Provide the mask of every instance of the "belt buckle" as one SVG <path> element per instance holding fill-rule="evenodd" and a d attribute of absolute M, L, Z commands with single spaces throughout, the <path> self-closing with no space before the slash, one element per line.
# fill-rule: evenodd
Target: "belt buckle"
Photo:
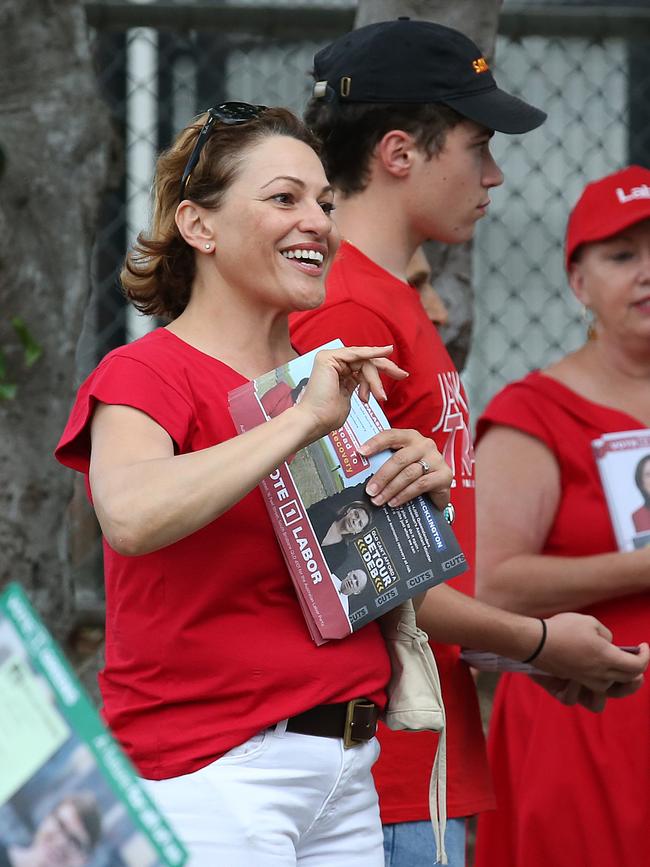
<path fill-rule="evenodd" d="M 343 737 L 343 745 L 345 749 L 351 748 L 363 742 L 363 740 L 354 737 L 352 731 L 354 719 L 354 713 L 357 706 L 364 704 L 369 704 L 368 700 L 363 698 L 358 698 L 348 702 Z"/>

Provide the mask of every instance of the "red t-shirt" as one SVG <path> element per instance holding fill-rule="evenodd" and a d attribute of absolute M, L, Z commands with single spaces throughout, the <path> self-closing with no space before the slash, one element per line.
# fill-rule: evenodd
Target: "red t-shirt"
<path fill-rule="evenodd" d="M 205 765 L 269 725 L 317 705 L 366 696 L 383 706 L 390 667 L 384 643 L 375 623 L 344 639 L 317 647 L 311 640 L 260 492 L 257 487 L 218 519 L 182 540 L 145 556 L 124 557 L 104 543 L 106 594 L 106 665 L 99 677 L 106 720 L 143 776 L 155 780 L 189 773 Z M 227 392 L 247 381 L 228 366 L 188 345 L 166 329 L 160 329 L 109 354 L 81 387 L 56 453 L 62 463 L 87 475 L 90 455 L 89 425 L 96 402 L 132 406 L 144 412 L 171 435 L 177 454 L 199 451 L 234 437 L 235 431 L 227 407 Z"/>
<path fill-rule="evenodd" d="M 395 428 L 414 428 L 433 439 L 454 472 L 452 498 L 457 514 L 454 530 L 471 566 L 474 562 L 475 540 L 474 461 L 469 425 L 467 400 L 459 376 L 437 332 L 421 306 L 417 290 L 382 269 L 349 243 L 343 243 L 328 278 L 326 303 L 318 309 L 291 316 L 292 343 L 303 353 L 337 337 L 348 345 L 394 345 L 393 360 L 411 375 L 401 383 L 385 377 L 384 382 L 388 398 L 383 408 Z M 476 693 L 468 668 L 459 660 L 459 647 L 432 643 L 440 674 L 447 716 L 448 783 L 447 802 L 449 817 L 468 816 L 494 806 Z M 428 782 L 438 738 L 432 733 L 393 732 L 381 727 L 382 752 L 374 771 L 384 823 L 420 820 L 429 818 Z M 464 592 L 473 593 L 473 576 L 470 571 L 449 583 Z"/>

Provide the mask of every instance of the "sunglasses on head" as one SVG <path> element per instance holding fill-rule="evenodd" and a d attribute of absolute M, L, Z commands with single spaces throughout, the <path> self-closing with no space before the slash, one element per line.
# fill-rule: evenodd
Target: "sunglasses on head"
<path fill-rule="evenodd" d="M 255 105 L 237 101 L 224 103 L 209 109 L 207 119 L 202 128 L 183 172 L 180 187 L 180 201 L 184 198 L 185 189 L 192 173 L 198 162 L 202 149 L 214 129 L 215 123 L 220 122 L 226 125 L 237 125 L 245 123 L 257 118 L 268 108 L 262 105 Z"/>

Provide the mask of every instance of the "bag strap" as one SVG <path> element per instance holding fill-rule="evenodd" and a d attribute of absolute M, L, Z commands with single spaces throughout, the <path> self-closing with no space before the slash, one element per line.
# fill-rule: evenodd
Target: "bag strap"
<path fill-rule="evenodd" d="M 446 788 L 447 759 L 446 754 L 446 726 L 440 732 L 436 754 L 430 778 L 429 793 L 429 808 L 437 854 L 436 863 L 449 864 L 445 846 L 445 834 L 447 821 Z"/>
<path fill-rule="evenodd" d="M 436 753 L 431 773 L 429 788 L 429 809 L 437 855 L 435 863 L 448 864 L 448 858 L 445 845 L 445 836 L 447 820 L 447 807 L 446 798 L 447 790 L 446 721 L 440 679 L 433 652 L 428 641 L 428 636 L 417 626 L 415 611 L 410 599 L 407 604 L 398 609 L 400 616 L 396 626 L 397 631 L 410 637 L 413 642 L 417 642 L 419 637 L 424 640 L 421 650 L 423 657 L 422 662 L 428 669 L 431 677 L 432 697 L 440 709 L 442 721 Z"/>

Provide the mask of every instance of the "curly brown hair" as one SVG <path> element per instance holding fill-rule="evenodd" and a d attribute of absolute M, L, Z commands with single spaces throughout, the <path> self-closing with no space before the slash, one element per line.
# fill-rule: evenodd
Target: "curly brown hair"
<path fill-rule="evenodd" d="M 181 177 L 198 135 L 208 116 L 206 112 L 179 134 L 171 146 L 161 154 L 158 160 L 153 185 L 153 212 L 151 230 L 139 234 L 132 250 L 127 254 L 121 274 L 121 281 L 125 295 L 140 312 L 172 320 L 179 316 L 188 304 L 196 271 L 194 250 L 182 237 L 174 220 L 178 204 Z M 184 197 L 206 208 L 218 210 L 226 192 L 234 180 L 249 150 L 265 138 L 272 136 L 287 136 L 303 142 L 319 153 L 317 139 L 294 114 L 285 108 L 275 107 L 264 110 L 258 117 L 239 125 L 217 124 L 202 150 L 200 158 L 187 183 Z"/>

